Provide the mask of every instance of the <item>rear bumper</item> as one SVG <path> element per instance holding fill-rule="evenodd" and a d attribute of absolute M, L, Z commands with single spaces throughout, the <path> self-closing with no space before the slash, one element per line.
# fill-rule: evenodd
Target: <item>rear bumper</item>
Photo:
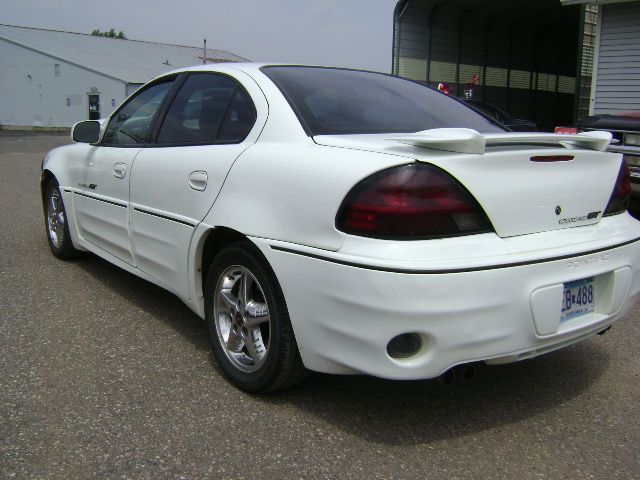
<path fill-rule="evenodd" d="M 469 271 L 414 273 L 376 266 L 354 265 L 352 255 L 341 259 L 339 253 L 327 258 L 327 252 L 260 239 L 254 239 L 271 264 L 282 286 L 304 364 L 312 370 L 330 373 L 363 373 L 391 379 L 420 379 L 436 377 L 454 365 L 481 360 L 496 363 L 515 361 L 535 356 L 570 344 L 606 328 L 626 313 L 640 291 L 640 242 L 628 240 L 614 247 L 543 261 L 538 260 L 505 266 L 487 265 Z M 588 277 L 596 277 L 596 311 L 561 323 L 560 318 L 563 283 Z M 423 340 L 423 347 L 416 355 L 401 361 L 387 355 L 386 345 L 394 336 L 415 331 Z"/>

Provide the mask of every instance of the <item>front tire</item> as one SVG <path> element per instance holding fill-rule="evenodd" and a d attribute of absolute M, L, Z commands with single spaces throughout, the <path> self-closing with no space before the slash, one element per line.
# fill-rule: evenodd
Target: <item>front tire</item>
<path fill-rule="evenodd" d="M 59 186 L 55 179 L 50 179 L 45 189 L 44 202 L 45 226 L 49 245 L 52 252 L 56 257 L 65 260 L 73 258 L 78 254 L 78 250 L 74 248 L 69 231 L 67 216 Z"/>
<path fill-rule="evenodd" d="M 209 333 L 215 357 L 223 372 L 234 384 L 245 391 L 257 393 L 280 389 L 299 382 L 305 377 L 306 370 L 302 364 L 282 291 L 276 278 L 263 255 L 247 241 L 226 247 L 215 258 L 208 272 L 205 289 L 205 310 Z"/>

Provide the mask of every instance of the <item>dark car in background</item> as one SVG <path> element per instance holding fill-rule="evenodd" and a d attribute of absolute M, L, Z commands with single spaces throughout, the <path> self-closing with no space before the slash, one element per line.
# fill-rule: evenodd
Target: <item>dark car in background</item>
<path fill-rule="evenodd" d="M 537 131 L 537 125 L 533 122 L 529 120 L 515 118 L 505 111 L 491 104 L 474 99 L 464 99 L 464 102 L 471 106 L 473 108 L 490 117 L 510 130 L 526 132 Z"/>
<path fill-rule="evenodd" d="M 613 114 L 606 114 L 590 116 L 583 119 L 578 123 L 578 131 L 594 131 L 592 130 L 608 131 L 612 133 L 614 141 L 609 148 L 609 151 L 622 153 L 629 169 L 631 177 L 632 195 L 630 202 L 630 209 L 637 213 L 640 209 L 640 111 L 635 113 Z"/>

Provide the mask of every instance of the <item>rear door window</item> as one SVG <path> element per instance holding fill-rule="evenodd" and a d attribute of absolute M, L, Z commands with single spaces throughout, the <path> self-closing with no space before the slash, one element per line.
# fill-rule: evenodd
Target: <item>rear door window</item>
<path fill-rule="evenodd" d="M 204 73 L 195 73 L 188 76 L 169 109 L 160 130 L 157 140 L 157 144 L 197 144 L 220 143 L 239 143 L 246 137 L 255 122 L 256 110 L 250 98 L 243 88 L 233 79 L 224 75 Z"/>

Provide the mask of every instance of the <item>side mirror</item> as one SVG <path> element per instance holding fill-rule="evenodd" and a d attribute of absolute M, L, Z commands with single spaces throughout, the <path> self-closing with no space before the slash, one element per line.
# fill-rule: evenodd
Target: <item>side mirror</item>
<path fill-rule="evenodd" d="M 100 129 L 101 125 L 99 121 L 91 120 L 86 121 L 82 121 L 75 124 L 72 128 L 71 136 L 74 142 L 87 143 L 97 143 L 100 137 Z"/>

